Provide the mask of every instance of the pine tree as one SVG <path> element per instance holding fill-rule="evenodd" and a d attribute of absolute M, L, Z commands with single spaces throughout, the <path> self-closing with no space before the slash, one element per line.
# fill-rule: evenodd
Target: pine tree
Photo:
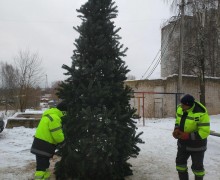
<path fill-rule="evenodd" d="M 129 71 L 125 63 L 122 59 L 125 55 L 127 48 L 123 48 L 119 41 L 122 38 L 117 34 L 120 28 L 115 29 L 114 23 L 111 19 L 116 18 L 118 12 L 115 3 L 110 0 L 88 0 L 78 11 L 81 15 L 77 16 L 82 19 L 82 24 L 74 29 L 80 34 L 79 38 L 75 40 L 75 49 L 73 52 L 71 67 L 63 65 L 68 77 L 62 84 L 59 89 L 59 97 L 66 100 L 69 104 L 69 108 L 67 114 L 63 120 L 63 126 L 65 137 L 65 143 L 59 150 L 62 159 L 56 165 L 55 172 L 57 179 L 101 180 L 117 180 L 124 179 L 125 176 L 132 174 L 131 165 L 126 161 L 131 157 L 136 157 L 140 150 L 137 146 L 138 143 L 143 143 L 139 136 L 143 133 L 136 134 L 136 129 L 135 122 L 132 118 L 134 117 L 135 109 L 131 108 L 129 102 L 133 91 L 127 86 L 123 85 L 126 79 L 126 75 Z"/>

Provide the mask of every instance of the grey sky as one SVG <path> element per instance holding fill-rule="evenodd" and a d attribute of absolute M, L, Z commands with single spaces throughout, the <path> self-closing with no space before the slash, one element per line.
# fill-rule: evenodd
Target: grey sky
<path fill-rule="evenodd" d="M 58 80 L 62 80 L 66 78 L 63 74 L 65 71 L 61 68 L 62 64 L 71 65 L 71 60 L 72 52 L 75 47 L 73 45 L 74 41 L 79 35 L 73 30 L 73 26 L 80 25 L 81 22 L 76 11 L 87 0 L 0 0 L 0 61 L 6 61 L 13 64 L 13 58 L 17 55 L 19 50 L 23 50 L 28 49 L 32 52 L 37 52 L 43 61 L 42 64 L 47 75 L 49 83 Z M 160 32 L 160 26 L 165 20 L 171 16 L 169 5 L 164 3 L 164 0 L 115 0 L 119 10 L 118 17 L 114 20 L 117 27 L 121 27 L 122 28 L 119 34 L 122 38 L 121 42 L 124 46 L 129 48 L 127 55 L 124 59 L 128 67 L 131 71 L 129 74 L 135 75 L 137 79 L 140 79 L 147 69 L 155 57 L 160 48 L 161 35 Z M 158 76 L 158 69 L 151 77 L 154 77 Z"/>

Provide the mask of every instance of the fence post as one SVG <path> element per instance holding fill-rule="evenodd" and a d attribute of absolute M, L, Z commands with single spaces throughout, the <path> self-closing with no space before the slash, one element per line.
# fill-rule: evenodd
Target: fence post
<path fill-rule="evenodd" d="M 143 103 L 143 126 L 145 126 L 145 122 L 144 113 L 144 92 L 142 93 Z"/>

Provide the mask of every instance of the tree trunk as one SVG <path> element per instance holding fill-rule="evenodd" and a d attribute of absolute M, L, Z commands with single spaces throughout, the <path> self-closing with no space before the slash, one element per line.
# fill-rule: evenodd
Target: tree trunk
<path fill-rule="evenodd" d="M 217 36 L 218 34 L 217 38 L 218 37 L 217 41 L 218 45 L 217 48 L 218 46 L 217 54 L 217 58 L 220 59 L 220 49 L 219 51 L 220 47 L 220 0 L 218 0 L 218 7 L 217 22 Z"/>
<path fill-rule="evenodd" d="M 204 28 L 200 28 L 202 29 L 201 31 L 201 35 L 199 40 L 200 42 L 200 101 L 204 106 L 205 104 L 205 50 L 204 39 L 205 41 L 204 33 L 205 35 L 204 30 Z"/>
<path fill-rule="evenodd" d="M 200 102 L 205 106 L 206 105 L 205 98 L 205 81 L 204 72 L 203 70 L 202 75 L 200 78 Z"/>

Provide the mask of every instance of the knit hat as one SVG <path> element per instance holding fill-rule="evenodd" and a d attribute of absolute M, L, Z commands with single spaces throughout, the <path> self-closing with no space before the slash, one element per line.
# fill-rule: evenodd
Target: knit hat
<path fill-rule="evenodd" d="M 60 110 L 61 111 L 67 111 L 67 103 L 64 101 L 62 101 L 58 104 L 57 104 L 56 108 Z"/>
<path fill-rule="evenodd" d="M 186 94 L 186 95 L 182 97 L 181 102 L 182 104 L 192 107 L 194 105 L 195 99 L 192 95 Z"/>

